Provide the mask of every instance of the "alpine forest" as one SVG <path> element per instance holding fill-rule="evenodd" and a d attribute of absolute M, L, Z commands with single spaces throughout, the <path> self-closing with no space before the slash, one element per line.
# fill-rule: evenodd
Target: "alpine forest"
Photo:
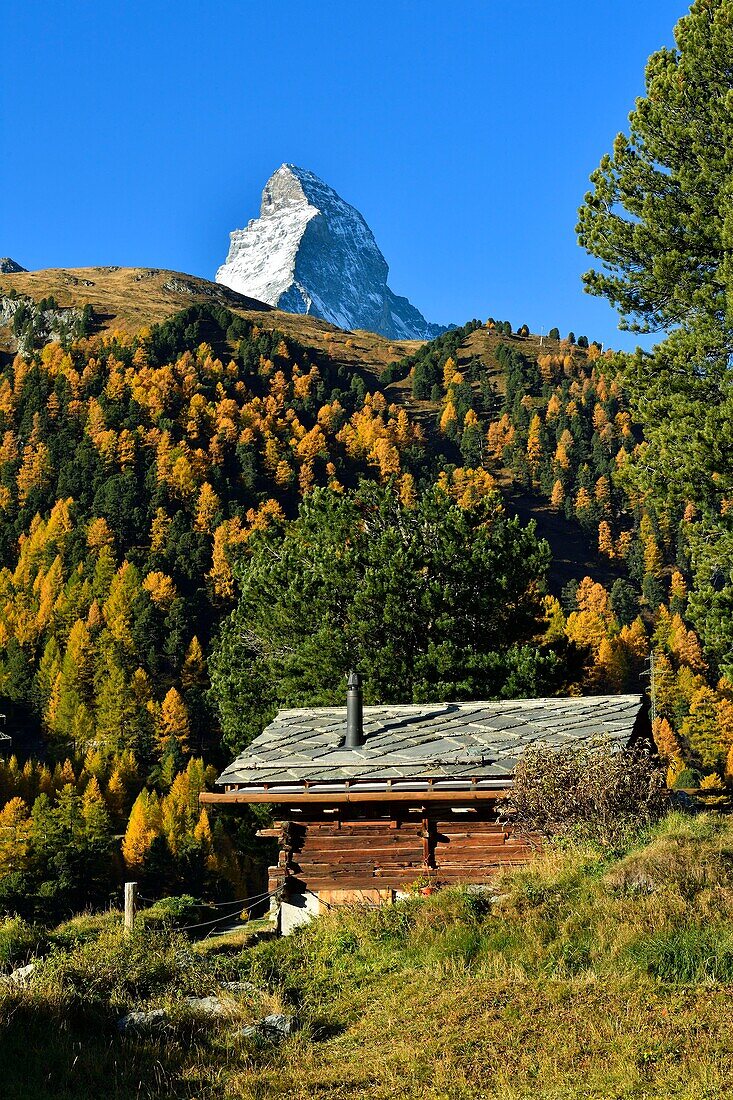
<path fill-rule="evenodd" d="M 722 594 L 700 564 L 699 543 L 711 523 L 724 526 L 730 503 L 721 495 L 712 511 L 700 493 L 672 500 L 647 478 L 645 427 L 634 416 L 622 359 L 580 336 L 538 338 L 503 321 L 474 321 L 421 345 L 338 346 L 326 325 L 297 339 L 278 330 L 276 313 L 244 317 L 206 301 L 178 311 L 161 323 L 128 332 L 95 315 L 2 289 L 15 307 L 15 351 L 4 354 L 0 387 L 0 695 L 16 752 L 0 765 L 0 904 L 29 917 L 62 917 L 87 904 L 104 904 L 131 874 L 153 892 L 235 897 L 250 884 L 254 816 L 211 819 L 198 800 L 230 752 L 242 749 L 281 706 L 340 702 L 350 661 L 368 668 L 368 702 L 638 691 L 653 658 L 657 741 L 672 786 L 705 788 L 723 802 L 733 767 L 733 682 L 712 626 Z M 69 323 L 53 340 L 39 323 L 50 312 Z M 560 566 L 565 544 L 581 564 Z"/>

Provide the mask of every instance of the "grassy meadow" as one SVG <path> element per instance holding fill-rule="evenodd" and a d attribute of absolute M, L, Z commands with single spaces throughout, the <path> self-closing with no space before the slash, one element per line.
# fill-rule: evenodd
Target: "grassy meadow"
<path fill-rule="evenodd" d="M 5 988 L 0 994 L 0 1061 L 6 1100 L 160 1097 L 256 1100 L 309 1097 L 424 1097 L 430 1100 L 563 1100 L 567 1098 L 719 1098 L 733 1095 L 733 823 L 714 814 L 691 817 L 674 814 L 619 856 L 580 846 L 549 852 L 532 866 L 498 879 L 492 896 L 455 888 L 381 909 L 339 908 L 286 940 L 232 937 L 191 943 L 179 933 L 152 928 L 122 934 L 118 914 L 78 918 L 49 933 L 12 920 L 0 927 L 0 964 L 6 972 L 39 953 L 43 958 L 26 989 Z M 297 1012 L 301 1030 L 280 1045 L 261 1045 L 237 1034 L 244 1025 L 274 1011 Z M 131 1008 L 156 1006 L 169 1010 L 161 1033 L 122 1037 L 116 1020 Z M 252 983 L 244 992 L 224 993 L 225 1016 L 202 1019 L 183 998 L 215 993 L 231 980 Z"/>

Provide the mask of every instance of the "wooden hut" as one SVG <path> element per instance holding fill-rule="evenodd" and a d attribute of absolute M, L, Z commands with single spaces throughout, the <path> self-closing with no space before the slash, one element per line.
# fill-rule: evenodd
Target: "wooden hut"
<path fill-rule="evenodd" d="M 362 707 L 358 676 L 350 675 L 346 707 L 284 710 L 219 777 L 216 791 L 200 796 L 208 804 L 270 803 L 279 823 L 265 834 L 280 837 L 280 862 L 269 870 L 269 890 L 281 892 L 283 931 L 326 906 L 360 899 L 375 903 L 391 900 L 417 881 L 484 883 L 499 869 L 528 861 L 534 849 L 498 819 L 497 802 L 508 790 L 518 758 L 527 747 L 542 742 L 558 748 L 602 738 L 622 747 L 650 734 L 648 712 L 640 695 L 376 706 Z"/>

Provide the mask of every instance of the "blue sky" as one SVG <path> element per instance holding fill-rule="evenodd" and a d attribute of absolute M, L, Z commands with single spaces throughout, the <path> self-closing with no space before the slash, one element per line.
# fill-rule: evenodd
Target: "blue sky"
<path fill-rule="evenodd" d="M 614 311 L 583 293 L 579 277 L 590 261 L 574 242 L 575 214 L 593 170 L 643 89 L 643 68 L 649 52 L 672 41 L 672 27 L 688 7 L 683 0 L 511 0 L 373 0 L 369 3 L 289 0 L 196 2 L 51 0 L 10 4 L 2 5 L 4 76 L 0 98 L 0 252 L 30 268 L 111 264 L 168 267 L 211 278 L 227 252 L 229 231 L 257 214 L 261 189 L 271 172 L 285 160 L 314 170 L 365 215 L 390 266 L 390 283 L 434 321 L 455 322 L 491 315 L 539 330 L 553 325 L 627 348 L 637 341 L 617 332 Z"/>

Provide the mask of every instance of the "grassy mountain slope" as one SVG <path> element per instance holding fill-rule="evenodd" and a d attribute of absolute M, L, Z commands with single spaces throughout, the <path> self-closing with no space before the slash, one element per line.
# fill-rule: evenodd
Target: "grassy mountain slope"
<path fill-rule="evenodd" d="M 13 292 L 39 300 L 53 296 L 61 308 L 93 306 L 98 328 L 103 331 L 118 329 L 131 334 L 151 325 L 162 323 L 181 310 L 197 304 L 212 304 L 227 308 L 237 315 L 256 322 L 264 329 L 273 329 L 329 355 L 345 365 L 357 365 L 377 373 L 390 361 L 414 350 L 420 345 L 419 341 L 391 342 L 373 333 L 347 333 L 317 318 L 283 312 L 217 284 L 195 276 L 159 269 L 103 267 L 99 268 L 51 269 L 0 276 L 0 297 Z M 5 333 L 4 345 L 8 348 L 9 334 Z M 3 344 L 0 330 L 0 349 Z"/>
<path fill-rule="evenodd" d="M 46 954 L 27 989 L 0 987 L 0 1054 L 6 1100 L 86 1100 L 103 1092 L 113 1100 L 143 1096 L 230 1100 L 358 1096 L 370 1100 L 676 1100 L 719 1100 L 730 1095 L 733 958 L 733 831 L 724 818 L 672 815 L 618 857 L 589 848 L 548 853 L 531 868 L 507 874 L 484 896 L 453 889 L 377 911 L 360 906 L 334 910 L 288 940 L 238 944 L 235 937 L 189 944 L 175 932 L 122 934 L 119 913 L 74 920 L 43 938 L 18 922 L 0 923 L 0 959 L 6 968 Z M 241 1027 L 271 1011 L 297 1012 L 302 1027 L 282 1045 L 258 1045 L 240 1035 Z M 170 1015 L 163 1032 L 116 1035 L 116 1022 L 126 1010 L 164 1006 Z M 223 995 L 228 1009 L 223 1017 L 206 1017 L 185 1002 L 186 995 Z M 252 982 L 227 995 L 220 982 Z"/>

